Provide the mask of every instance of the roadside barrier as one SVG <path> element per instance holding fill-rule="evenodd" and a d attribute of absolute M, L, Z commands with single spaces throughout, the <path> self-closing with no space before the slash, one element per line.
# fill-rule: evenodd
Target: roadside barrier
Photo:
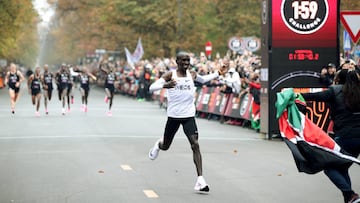
<path fill-rule="evenodd" d="M 230 121 L 235 120 L 235 122 L 230 122 L 229 124 L 239 125 L 251 127 L 251 123 L 252 117 L 255 117 L 259 115 L 252 116 L 252 109 L 254 100 L 251 94 L 247 92 L 241 94 L 227 93 L 220 92 L 220 87 L 216 87 L 202 86 L 203 87 L 198 87 L 195 93 L 195 103 L 197 114 L 204 118 L 210 118 L 214 117 L 220 120 L 220 122 L 224 122 L 225 118 Z M 332 130 L 333 126 L 330 119 L 330 109 L 328 105 L 323 102 L 316 102 L 308 101 L 306 109 L 306 114 L 309 118 L 312 121 L 329 134 L 332 134 Z M 153 93 L 151 97 L 153 101 L 158 101 L 160 108 L 167 108 L 167 93 L 166 88 Z M 120 84 L 117 90 L 119 93 L 131 96 L 136 97 L 136 90 L 137 88 L 135 84 L 125 82 Z M 302 91 L 295 90 L 300 93 Z"/>
<path fill-rule="evenodd" d="M 247 92 L 239 95 L 231 93 L 229 94 L 221 92 L 219 87 L 213 87 L 203 86 L 197 88 L 195 95 L 195 104 L 198 114 L 205 115 L 209 118 L 213 115 L 223 118 L 225 117 L 229 119 L 238 119 L 246 122 L 246 120 L 250 122 L 252 118 L 252 114 L 251 110 L 253 105 L 254 100 L 251 94 Z M 307 103 L 306 114 L 308 118 L 329 134 L 332 134 L 333 125 L 330 119 L 330 107 L 326 103 L 322 102 L 317 102 L 309 101 Z M 161 106 L 166 107 L 166 89 L 161 90 L 159 96 L 155 98 L 157 98 Z"/>

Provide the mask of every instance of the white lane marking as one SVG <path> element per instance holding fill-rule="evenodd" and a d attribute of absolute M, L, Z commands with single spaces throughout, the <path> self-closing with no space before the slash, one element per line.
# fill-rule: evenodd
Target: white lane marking
<path fill-rule="evenodd" d="M 121 165 L 121 168 L 125 171 L 132 171 L 133 170 L 131 166 L 127 165 Z"/>
<path fill-rule="evenodd" d="M 151 107 L 147 108 L 141 107 L 143 108 L 135 108 L 128 106 L 130 107 L 122 107 L 112 108 L 112 111 L 117 112 L 117 111 L 122 112 L 159 112 L 161 113 L 158 108 Z M 103 107 L 97 106 L 89 106 L 89 110 L 101 111 L 105 111 L 107 110 L 107 106 Z M 28 108 L 20 107 L 21 108 L 16 108 L 16 112 L 34 112 L 36 111 L 32 108 Z M 70 112 L 82 112 L 80 107 L 76 106 L 71 108 L 72 111 Z M 60 113 L 61 112 L 61 108 L 56 109 L 54 108 L 49 108 L 49 112 L 52 113 L 56 112 Z M 5 108 L 0 107 L 0 111 L 3 112 L 9 112 L 9 115 L 11 115 L 10 112 L 10 108 L 5 107 Z M 43 109 L 40 109 L 40 112 L 44 112 Z"/>
<path fill-rule="evenodd" d="M 143 190 L 144 194 L 149 198 L 158 198 L 159 196 L 152 190 Z"/>
<path fill-rule="evenodd" d="M 124 136 L 120 135 L 57 135 L 49 136 L 45 135 L 43 136 L 39 135 L 41 136 L 0 136 L 0 140 L 6 140 L 27 139 L 56 139 L 85 138 L 119 138 L 140 139 L 151 139 L 158 138 L 158 136 L 141 136 L 133 135 L 135 136 L 129 135 Z M 250 138 L 230 137 L 226 138 L 214 137 L 201 137 L 200 140 L 204 140 L 225 141 L 254 141 L 265 140 L 262 138 Z M 186 139 L 188 138 L 182 136 L 181 138 L 180 136 L 175 138 L 176 139 Z"/>

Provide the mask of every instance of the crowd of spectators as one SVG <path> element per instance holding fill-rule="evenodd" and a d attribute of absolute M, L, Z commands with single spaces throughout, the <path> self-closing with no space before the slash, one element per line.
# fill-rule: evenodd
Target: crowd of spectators
<path fill-rule="evenodd" d="M 246 93 L 252 94 L 255 105 L 260 106 L 260 78 L 261 56 L 246 51 L 241 54 L 229 51 L 222 57 L 218 52 L 212 60 L 206 56 L 204 52 L 196 53 L 191 53 L 191 66 L 198 74 L 203 75 L 214 72 L 226 61 L 229 63 L 229 72 L 218 80 L 214 80 L 204 84 L 209 87 L 219 86 L 222 93 L 230 93 L 240 97 Z M 130 96 L 135 98 L 139 101 L 151 101 L 155 99 L 159 96 L 159 91 L 152 94 L 149 93 L 148 86 L 163 75 L 167 71 L 176 69 L 176 65 L 175 58 L 156 58 L 149 60 L 142 60 L 133 67 L 129 66 L 124 62 L 103 61 L 115 67 L 117 78 L 117 93 Z M 357 67 L 354 61 L 341 58 L 339 68 L 332 63 L 326 64 L 323 68 L 319 68 L 321 75 L 320 81 L 327 86 L 333 84 L 336 79 L 335 76 L 337 71 L 341 69 L 354 69 Z M 240 121 L 230 118 L 226 120 L 228 124 L 246 125 L 245 121 Z M 259 124 L 247 123 L 258 131 Z M 203 84 L 195 84 L 200 88 Z M 94 66 L 93 70 L 96 70 L 96 66 Z M 101 84 L 101 79 L 97 82 Z"/>
<path fill-rule="evenodd" d="M 223 93 L 232 94 L 241 97 L 244 93 L 248 92 L 252 93 L 257 91 L 250 91 L 251 89 L 248 83 L 255 82 L 259 83 L 261 60 L 261 56 L 246 51 L 242 54 L 228 51 L 223 57 L 218 54 L 212 59 L 206 56 L 203 52 L 190 54 L 191 58 L 191 68 L 201 75 L 211 73 L 219 69 L 220 66 L 225 63 L 229 63 L 229 72 L 224 76 L 217 80 L 213 80 L 205 84 L 195 84 L 199 89 L 204 85 L 211 87 L 218 86 Z M 103 60 L 99 63 L 107 63 L 107 65 L 114 67 L 117 76 L 116 93 L 126 95 L 136 98 L 139 101 L 149 101 L 156 100 L 159 96 L 160 92 L 156 92 L 152 94 L 149 93 L 148 88 L 153 82 L 161 77 L 165 72 L 176 69 L 177 66 L 174 57 L 170 58 L 156 58 L 149 60 L 142 60 L 133 66 L 129 66 L 126 62 L 106 60 Z M 99 64 L 95 63 L 93 64 L 89 64 L 88 67 L 97 76 L 99 85 L 103 84 L 103 77 L 101 72 L 96 71 Z M 226 118 L 227 123 L 232 124 L 243 125 L 247 124 L 234 119 Z"/>
<path fill-rule="evenodd" d="M 247 82 L 246 78 L 250 79 L 251 76 L 259 76 L 260 72 L 260 56 L 247 52 L 241 55 L 229 52 L 221 58 L 219 54 L 212 60 L 205 56 L 203 52 L 199 54 L 191 53 L 191 68 L 201 75 L 212 73 L 227 60 L 230 65 L 229 70 L 225 77 L 223 77 L 219 80 L 214 80 L 207 83 L 204 85 L 211 86 L 220 86 L 223 92 L 230 93 L 241 94 L 241 92 L 245 91 L 247 87 Z M 151 100 L 153 96 L 148 93 L 148 87 L 152 82 L 161 77 L 162 74 L 170 70 L 176 69 L 176 65 L 175 58 L 157 58 L 150 60 L 143 60 L 136 64 L 134 68 L 127 67 L 125 64 L 121 65 L 121 62 L 115 63 L 112 65 L 119 64 L 116 68 L 119 81 L 118 92 L 124 94 L 134 96 L 139 99 Z M 201 84 L 195 84 L 198 86 Z"/>
<path fill-rule="evenodd" d="M 320 82 L 326 86 L 329 86 L 335 84 L 339 84 L 337 83 L 343 84 L 343 78 L 341 78 L 342 74 L 341 73 L 342 70 L 355 70 L 359 72 L 360 74 L 360 67 L 356 64 L 354 60 L 341 57 L 340 58 L 340 66 L 336 68 L 336 65 L 332 63 L 331 62 L 323 67 L 322 68 L 320 72 Z"/>

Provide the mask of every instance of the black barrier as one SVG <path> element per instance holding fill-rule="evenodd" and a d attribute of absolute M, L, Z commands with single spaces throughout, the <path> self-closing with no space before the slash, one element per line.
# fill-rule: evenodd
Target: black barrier
<path fill-rule="evenodd" d="M 218 87 L 212 87 L 210 88 L 206 87 L 202 87 L 197 90 L 198 94 L 196 96 L 195 103 L 197 111 L 203 113 L 218 115 L 231 118 L 238 119 L 251 120 L 250 112 L 252 105 L 253 101 L 253 97 L 249 93 L 245 93 L 240 95 L 231 93 L 229 94 L 222 93 Z"/>
<path fill-rule="evenodd" d="M 251 94 L 247 92 L 239 95 L 237 94 L 226 94 L 222 93 L 218 87 L 205 87 L 197 88 L 195 96 L 195 101 L 196 111 L 200 113 L 211 115 L 215 115 L 232 119 L 238 119 L 250 121 L 252 116 L 251 111 L 253 104 L 254 100 Z M 323 102 L 316 102 L 308 101 L 307 106 L 306 114 L 311 121 L 312 121 L 325 131 L 331 130 L 331 122 L 329 118 L 330 112 L 329 106 Z M 295 88 L 294 91 L 298 93 L 321 91 L 324 89 L 322 88 Z M 166 96 L 165 91 L 161 91 L 159 98 L 163 98 L 160 102 L 166 101 Z"/>

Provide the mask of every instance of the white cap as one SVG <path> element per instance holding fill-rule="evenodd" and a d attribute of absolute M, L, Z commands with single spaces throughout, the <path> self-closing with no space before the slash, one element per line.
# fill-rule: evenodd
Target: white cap
<path fill-rule="evenodd" d="M 154 68 L 153 67 L 152 65 L 148 63 L 148 64 L 145 65 L 145 68 L 150 69 Z"/>

